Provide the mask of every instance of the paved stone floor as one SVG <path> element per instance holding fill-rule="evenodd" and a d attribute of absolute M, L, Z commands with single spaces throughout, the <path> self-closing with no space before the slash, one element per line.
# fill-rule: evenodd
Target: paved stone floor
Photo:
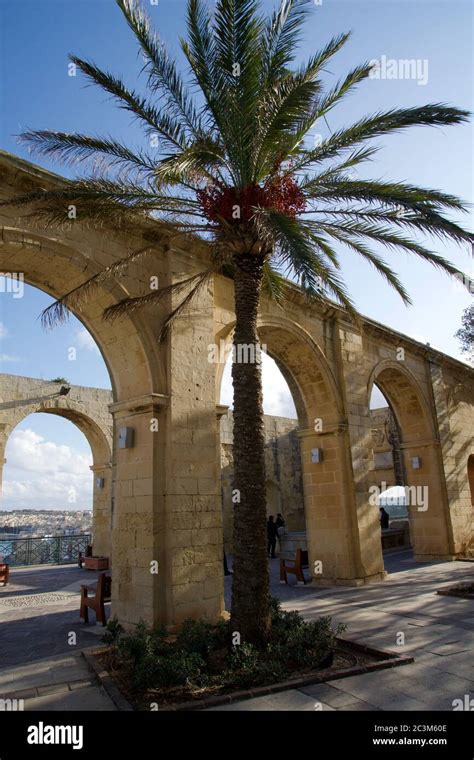
<path fill-rule="evenodd" d="M 467 562 L 421 564 L 413 560 L 411 552 L 407 550 L 385 555 L 385 568 L 390 574 L 384 582 L 360 588 L 343 588 L 317 589 L 298 586 L 292 589 L 282 586 L 279 594 L 277 574 L 271 569 L 272 593 L 284 599 L 284 606 L 299 610 L 308 620 L 331 614 L 334 623 L 346 623 L 345 638 L 392 652 L 415 656 L 415 663 L 396 668 L 352 677 L 219 707 L 214 710 L 453 710 L 453 699 L 463 699 L 466 694 L 474 698 L 474 601 L 436 595 L 436 589 L 474 578 L 474 564 Z"/>
<path fill-rule="evenodd" d="M 389 576 L 386 581 L 361 588 L 322 588 L 279 584 L 278 560 L 270 560 L 271 594 L 279 597 L 287 609 L 297 609 L 308 619 L 331 614 L 333 621 L 347 623 L 346 638 L 398 653 L 410 653 L 416 657 L 413 664 L 250 700 L 213 709 L 231 710 L 452 710 L 452 699 L 463 699 L 465 695 L 474 696 L 474 602 L 435 594 L 436 589 L 473 578 L 474 564 L 465 562 L 421 564 L 414 562 L 408 550 L 386 555 L 385 563 Z M 94 680 L 80 654 L 81 649 L 99 644 L 103 629 L 93 624 L 86 627 L 79 619 L 79 591 L 81 583 L 94 583 L 98 574 L 71 566 L 13 570 L 10 585 L 0 589 L 0 697 L 11 696 L 25 699 L 25 709 L 58 710 L 114 710 L 112 702 Z M 226 601 L 229 608 L 232 578 L 226 579 Z M 76 634 L 76 646 L 69 644 L 71 631 Z"/>
<path fill-rule="evenodd" d="M 67 654 L 92 645 L 97 642 L 103 630 L 101 626 L 83 624 L 79 617 L 80 584 L 93 585 L 97 581 L 98 573 L 69 565 L 11 569 L 10 582 L 6 587 L 0 586 L 0 634 L 2 645 L 0 649 L 0 669 L 30 662 L 56 654 Z M 76 645 L 71 645 L 71 633 L 76 634 Z M 92 611 L 89 619 L 94 620 L 94 615 Z"/>

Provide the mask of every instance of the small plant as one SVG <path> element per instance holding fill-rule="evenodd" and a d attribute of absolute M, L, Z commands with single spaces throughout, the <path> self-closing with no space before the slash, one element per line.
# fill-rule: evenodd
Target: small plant
<path fill-rule="evenodd" d="M 68 380 L 65 378 L 60 376 L 50 380 L 50 382 L 55 383 L 60 383 L 64 385 L 68 385 L 70 384 Z"/>
<path fill-rule="evenodd" d="M 184 621 L 177 637 L 176 644 L 178 648 L 190 653 L 198 653 L 206 660 L 210 653 L 221 647 L 225 646 L 228 639 L 228 624 L 223 621 L 217 625 L 213 625 L 207 622 L 203 621 L 189 619 Z"/>
<path fill-rule="evenodd" d="M 108 620 L 106 631 L 102 637 L 102 641 L 108 645 L 112 645 L 116 643 L 119 637 L 124 631 L 123 626 L 119 622 L 116 616 Z"/>

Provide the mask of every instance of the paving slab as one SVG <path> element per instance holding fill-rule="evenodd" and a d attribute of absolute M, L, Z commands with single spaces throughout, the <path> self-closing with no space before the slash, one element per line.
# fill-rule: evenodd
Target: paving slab
<path fill-rule="evenodd" d="M 51 657 L 28 663 L 22 666 L 17 666 L 0 670 L 0 694 L 15 692 L 34 687 L 42 687 L 54 684 L 62 684 L 80 680 L 90 678 L 90 673 L 86 663 L 79 653 L 66 656 Z"/>
<path fill-rule="evenodd" d="M 104 690 L 97 686 L 91 686 L 85 688 L 64 692 L 40 696 L 32 699 L 25 700 L 25 711 L 116 711 L 116 707 Z"/>
<path fill-rule="evenodd" d="M 312 697 L 314 700 L 325 703 L 336 709 L 351 704 L 355 704 L 361 701 L 353 697 L 355 696 L 328 684 L 317 684 L 310 686 L 301 688 L 299 691 Z"/>
<path fill-rule="evenodd" d="M 314 711 L 318 709 L 320 701 L 299 690 L 289 690 L 265 697 L 265 701 L 268 705 L 268 709 L 277 710 L 310 710 Z M 328 705 L 323 709 L 332 710 L 333 708 Z"/>
<path fill-rule="evenodd" d="M 342 706 L 337 708 L 337 711 L 380 711 L 381 708 L 360 700 L 347 705 Z"/>

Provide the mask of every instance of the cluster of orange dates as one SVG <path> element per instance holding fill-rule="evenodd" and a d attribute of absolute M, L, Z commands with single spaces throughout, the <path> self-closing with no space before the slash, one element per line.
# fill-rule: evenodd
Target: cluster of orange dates
<path fill-rule="evenodd" d="M 267 208 L 293 217 L 305 210 L 306 202 L 304 195 L 296 181 L 290 175 L 273 177 L 262 186 L 255 184 L 250 185 L 242 189 L 213 185 L 197 190 L 197 198 L 203 210 L 205 217 L 210 221 L 216 223 L 223 219 L 227 222 L 234 224 L 251 221 L 255 212 L 255 207 Z"/>

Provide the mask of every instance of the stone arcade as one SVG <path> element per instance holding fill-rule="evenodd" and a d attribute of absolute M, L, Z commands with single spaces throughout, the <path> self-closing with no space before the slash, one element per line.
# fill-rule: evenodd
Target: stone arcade
<path fill-rule="evenodd" d="M 201 271 L 209 255 L 205 243 L 187 240 L 163 226 L 161 243 L 154 243 L 155 256 L 131 266 L 121 280 L 99 287 L 76 315 L 98 342 L 112 381 L 113 450 L 108 492 L 114 580 L 112 610 L 125 625 L 142 619 L 173 625 L 192 615 L 216 619 L 223 613 L 222 520 L 220 485 L 219 396 L 224 364 L 209 362 L 209 346 L 230 342 L 234 323 L 232 281 L 217 275 L 201 293 L 190 314 L 177 320 L 164 343 L 158 341 L 161 317 L 177 303 L 171 298 L 159 308 L 111 322 L 102 320 L 103 309 L 125 298 L 146 293 L 152 276 L 165 286 Z M 298 415 L 305 517 L 310 563 L 321 560 L 323 571 L 316 582 L 324 584 L 362 584 L 384 578 L 377 507 L 369 503 L 373 444 L 369 399 L 374 382 L 381 388 L 397 419 L 407 484 L 429 488 L 429 509 L 412 513 L 411 533 L 416 558 L 450 560 L 473 544 L 473 505 L 469 481 L 474 487 L 474 370 L 455 360 L 371 320 L 354 325 L 340 309 L 330 304 L 308 307 L 295 287 L 285 311 L 263 300 L 259 323 L 260 340 L 279 366 L 291 389 Z M 157 224 L 150 222 L 125 234 L 109 228 L 93 231 L 81 227 L 80 218 L 68 229 L 43 228 L 10 207 L 1 210 L 0 271 L 23 273 L 24 280 L 57 298 L 123 255 L 147 245 L 146 231 Z M 53 187 L 65 180 L 4 152 L 0 154 L 1 196 L 41 187 Z M 118 447 L 119 429 L 133 429 L 133 445 Z M 97 419 L 94 433 L 102 446 L 111 442 Z M 322 450 L 320 463 L 311 461 L 314 448 Z M 76 408 L 76 424 L 90 425 Z M 107 461 L 99 454 L 93 464 L 99 468 Z M 153 561 L 159 562 L 159 574 L 149 573 Z"/>

